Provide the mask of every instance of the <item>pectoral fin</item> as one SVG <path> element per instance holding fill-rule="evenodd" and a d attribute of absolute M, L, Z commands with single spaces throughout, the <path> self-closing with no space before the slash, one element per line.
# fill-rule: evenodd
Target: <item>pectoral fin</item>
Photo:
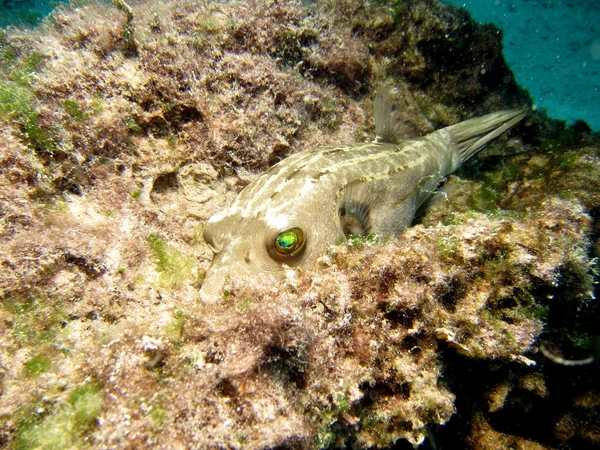
<path fill-rule="evenodd" d="M 368 204 L 354 201 L 346 201 L 340 209 L 339 209 L 340 223 L 345 236 L 356 235 L 365 236 L 369 234 L 371 230 L 370 208 Z"/>

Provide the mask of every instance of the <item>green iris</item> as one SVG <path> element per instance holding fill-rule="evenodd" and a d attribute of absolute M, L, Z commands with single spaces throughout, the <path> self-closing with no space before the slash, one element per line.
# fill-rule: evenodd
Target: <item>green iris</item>
<path fill-rule="evenodd" d="M 298 235 L 294 232 L 285 232 L 281 234 L 280 234 L 277 239 L 277 243 L 280 247 L 285 248 L 290 248 L 294 246 L 298 240 Z"/>
<path fill-rule="evenodd" d="M 283 256 L 287 256 L 296 254 L 302 248 L 304 244 L 304 239 L 302 230 L 298 228 L 293 228 L 280 233 L 275 237 L 274 245 L 276 253 Z"/>

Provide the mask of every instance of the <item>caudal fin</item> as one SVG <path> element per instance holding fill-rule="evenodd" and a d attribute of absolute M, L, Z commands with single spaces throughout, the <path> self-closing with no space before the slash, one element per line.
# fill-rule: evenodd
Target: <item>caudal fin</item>
<path fill-rule="evenodd" d="M 528 114 L 528 109 L 524 109 L 499 111 L 480 117 L 467 120 L 445 128 L 451 135 L 455 145 L 454 164 L 454 169 L 458 168 L 467 160 L 482 149 L 487 144 L 511 128 L 524 118 Z"/>

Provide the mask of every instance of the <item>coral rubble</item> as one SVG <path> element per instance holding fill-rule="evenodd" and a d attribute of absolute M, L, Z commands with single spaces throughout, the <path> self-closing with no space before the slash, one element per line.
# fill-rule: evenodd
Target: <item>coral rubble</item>
<path fill-rule="evenodd" d="M 330 249 L 310 271 L 289 271 L 284 284 L 268 279 L 231 279 L 218 305 L 202 305 L 197 294 L 212 254 L 201 238 L 203 221 L 230 201 L 257 174 L 296 151 L 327 144 L 356 142 L 373 137 L 372 101 L 377 84 L 396 85 L 406 136 L 421 134 L 474 115 L 528 103 L 502 59 L 498 31 L 473 24 L 465 13 L 431 0 L 387 2 L 331 1 L 117 2 L 78 1 L 58 9 L 34 30 L 4 29 L 0 39 L 0 446 L 19 448 L 99 447 L 290 448 L 386 447 L 441 439 L 462 448 L 551 448 L 562 445 L 598 445 L 598 387 L 587 381 L 597 378 L 597 366 L 563 367 L 555 362 L 599 355 L 595 295 L 599 251 L 600 143 L 582 123 L 568 129 L 538 112 L 447 181 L 413 226 L 397 239 L 352 239 Z M 527 411 L 538 412 L 548 431 L 518 425 L 533 423 Z M 560 377 L 574 380 L 566 395 L 561 394 Z M 547 360 L 539 348 L 560 358 Z"/>

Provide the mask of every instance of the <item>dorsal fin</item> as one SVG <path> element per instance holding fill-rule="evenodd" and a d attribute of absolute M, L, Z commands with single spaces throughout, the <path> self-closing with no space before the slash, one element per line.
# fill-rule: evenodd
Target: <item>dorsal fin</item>
<path fill-rule="evenodd" d="M 389 142 L 394 142 L 396 134 L 397 122 L 393 119 L 392 114 L 394 108 L 391 96 L 391 89 L 387 87 L 378 88 L 374 103 L 374 115 L 377 138 L 378 141 Z"/>
<path fill-rule="evenodd" d="M 398 144 L 404 140 L 421 136 L 431 131 L 431 126 L 421 114 L 415 103 L 409 91 L 401 86 L 392 88 L 383 86 L 378 88 L 374 103 L 374 116 L 377 136 L 376 142 L 385 142 Z"/>

